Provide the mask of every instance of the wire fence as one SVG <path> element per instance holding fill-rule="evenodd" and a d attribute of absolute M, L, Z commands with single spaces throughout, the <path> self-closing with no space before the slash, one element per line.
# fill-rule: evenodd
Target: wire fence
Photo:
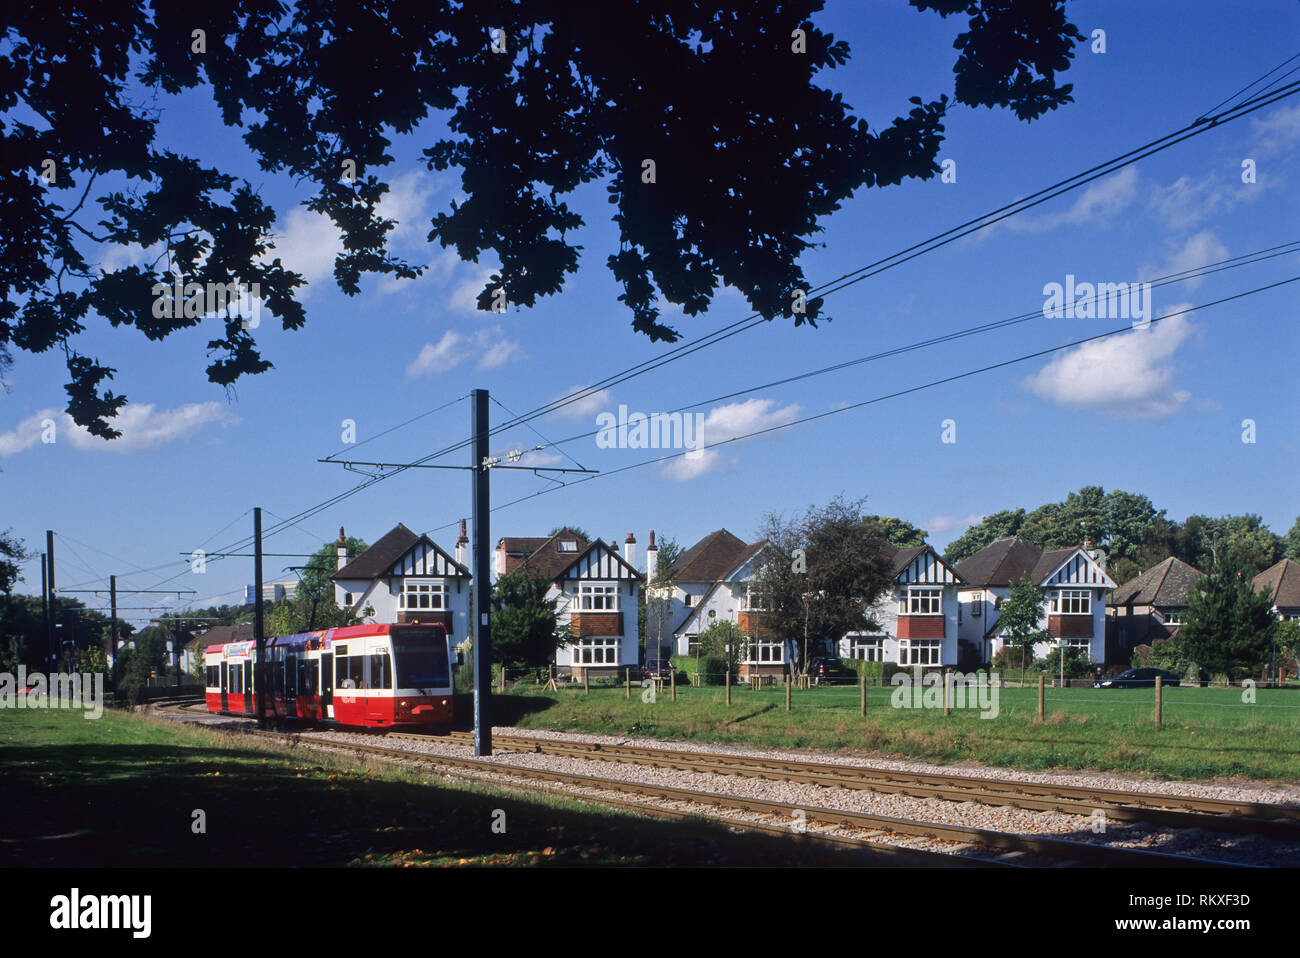
<path fill-rule="evenodd" d="M 677 670 L 656 675 L 637 667 L 596 666 L 568 671 L 552 668 L 493 669 L 493 691 L 501 695 L 548 696 L 570 702 L 584 696 L 611 703 L 621 700 L 647 705 L 680 705 L 684 708 L 751 707 L 786 709 L 793 713 L 840 713 L 886 718 L 894 714 L 928 712 L 959 719 L 981 713 L 1015 721 L 1098 721 L 1108 725 L 1151 724 L 1174 727 L 1228 730 L 1266 725 L 1300 733 L 1300 685 L 1293 683 L 1274 688 L 1248 681 L 1227 685 L 1095 688 L 1093 679 L 1056 681 L 1030 672 L 1023 682 L 1016 676 L 930 672 L 838 678 L 794 677 L 782 675 Z"/>

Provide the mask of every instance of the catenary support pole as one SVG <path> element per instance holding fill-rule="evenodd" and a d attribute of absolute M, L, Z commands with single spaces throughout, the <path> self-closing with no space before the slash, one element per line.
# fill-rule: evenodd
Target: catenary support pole
<path fill-rule="evenodd" d="M 488 390 L 476 389 L 471 392 L 471 433 L 473 440 L 471 448 L 473 581 L 476 585 L 475 594 L 473 658 L 473 681 L 474 755 L 491 756 L 490 679 L 491 649 L 489 615 L 491 591 L 489 558 L 490 540 L 489 515 L 490 511 Z"/>

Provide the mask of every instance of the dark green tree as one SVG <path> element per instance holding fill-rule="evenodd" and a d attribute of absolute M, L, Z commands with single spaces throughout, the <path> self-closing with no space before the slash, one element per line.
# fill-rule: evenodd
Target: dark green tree
<path fill-rule="evenodd" d="M 31 556 L 26 552 L 24 541 L 12 535 L 12 528 L 0 534 L 0 596 L 9 597 L 15 584 L 22 580 L 20 564 Z"/>
<path fill-rule="evenodd" d="M 944 553 L 945 562 L 951 565 L 955 564 L 974 554 L 996 540 L 1019 534 L 1027 516 L 1023 508 L 1013 510 L 1004 510 L 985 517 L 961 535 L 949 543 Z"/>
<path fill-rule="evenodd" d="M 864 518 L 863 522 L 870 534 L 878 537 L 900 548 L 906 548 L 924 545 L 927 538 L 927 532 L 902 519 L 891 517 L 872 515 Z"/>
<path fill-rule="evenodd" d="M 1220 560 L 1197 584 L 1189 599 L 1184 623 L 1167 645 L 1210 675 L 1226 674 L 1233 679 L 1259 676 L 1271 660 L 1277 623 L 1270 597 L 1253 589 L 1251 565 L 1230 545 L 1221 554 Z"/>
<path fill-rule="evenodd" d="M 724 684 L 726 678 L 719 671 L 730 671 L 733 683 L 737 678 L 746 650 L 746 639 L 736 624 L 729 620 L 721 619 L 712 623 L 699 634 L 699 656 L 705 684 Z"/>
<path fill-rule="evenodd" d="M 1285 552 L 1285 556 L 1294 560 L 1300 561 L 1300 517 L 1297 517 L 1295 522 L 1288 532 L 1286 539 Z"/>
<path fill-rule="evenodd" d="M 382 0 L 360 5 L 268 0 L 216 0 L 198 7 L 137 0 L 106 4 L 54 1 L 7 5 L 0 85 L 3 106 L 0 229 L 0 349 L 66 352 L 70 416 L 105 439 L 126 397 L 103 388 L 116 370 L 79 351 L 74 340 L 96 318 L 159 340 L 182 328 L 209 325 L 207 378 L 223 387 L 272 367 L 238 314 L 157 316 L 155 284 L 258 283 L 262 306 L 290 330 L 307 320 L 297 292 L 305 280 L 276 259 L 270 233 L 278 214 L 250 181 L 186 153 L 211 137 L 160 142 L 162 114 L 180 92 L 201 87 L 220 108 L 227 143 L 242 141 L 260 168 L 307 185 L 306 208 L 329 217 L 343 236 L 333 275 L 341 291 L 356 296 L 367 273 L 412 278 L 422 271 L 387 248 L 393 222 L 379 215 L 395 136 L 422 135 L 429 169 L 459 171 L 462 198 L 433 218 L 429 238 L 472 262 L 489 252 L 501 263 L 478 297 L 479 307 L 531 306 L 577 272 L 583 219 L 565 199 L 594 180 L 604 183 L 619 236 L 605 259 L 637 330 L 656 340 L 678 340 L 680 333 L 660 320 L 661 298 L 695 316 L 707 309 L 721 282 L 738 288 L 761 315 L 816 323 L 822 302 L 795 295 L 811 287 L 798 263 L 827 216 L 858 190 L 935 176 L 948 96 L 912 97 L 893 119 L 872 127 L 839 94 L 817 84 L 823 72 L 847 62 L 850 46 L 813 24 L 823 0 L 783 0 L 739 6 L 719 0 L 660 0 L 596 4 Z M 954 96 L 964 105 L 1008 108 L 1026 122 L 1071 101 L 1071 85 L 1057 83 L 1084 35 L 1065 17 L 1063 0 L 910 0 L 916 9 L 967 18 L 955 37 Z M 147 250 L 145 264 L 104 269 L 104 252 L 134 244 Z M 429 132 L 430 113 L 446 118 L 446 132 Z"/>
<path fill-rule="evenodd" d="M 825 644 L 838 642 L 846 633 L 874 628 L 870 610 L 878 598 L 891 586 L 890 560 L 877 549 L 872 526 L 862 520 L 861 500 L 848 500 L 841 496 L 822 507 L 815 507 L 791 519 L 772 513 L 765 518 L 760 534 L 769 546 L 755 583 L 767 609 L 756 616 L 764 631 L 779 639 L 794 641 L 797 668 L 805 671 L 813 649 L 820 650 Z"/>
<path fill-rule="evenodd" d="M 569 630 L 558 622 L 559 597 L 548 598 L 551 582 L 544 576 L 535 573 L 525 566 L 498 578 L 491 596 L 491 638 L 493 662 L 510 668 L 541 667 L 553 661 L 557 649 L 568 645 L 570 640 Z"/>

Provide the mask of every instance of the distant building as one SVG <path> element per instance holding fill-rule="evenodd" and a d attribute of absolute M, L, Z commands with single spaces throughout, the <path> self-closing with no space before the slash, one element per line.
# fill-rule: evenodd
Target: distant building
<path fill-rule="evenodd" d="M 1115 589 L 1107 603 L 1107 661 L 1118 664 L 1129 661 L 1136 645 L 1149 645 L 1158 640 L 1173 637 L 1182 624 L 1195 584 L 1205 574 L 1183 561 L 1171 556 Z"/>
<path fill-rule="evenodd" d="M 1300 564 L 1289 558 L 1285 558 L 1254 577 L 1252 584 L 1257 593 L 1267 594 L 1272 601 L 1274 613 L 1282 620 L 1300 620 Z"/>

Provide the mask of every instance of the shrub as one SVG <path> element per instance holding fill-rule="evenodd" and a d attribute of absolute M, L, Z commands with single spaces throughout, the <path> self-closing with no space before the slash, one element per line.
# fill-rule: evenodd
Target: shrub
<path fill-rule="evenodd" d="M 725 685 L 725 673 L 727 669 L 727 662 L 724 657 L 708 656 L 699 659 L 699 671 L 703 674 L 702 683 L 708 685 Z"/>
<path fill-rule="evenodd" d="M 1079 649 L 1067 646 L 1064 650 L 1064 675 L 1066 679 L 1080 678 L 1090 673 L 1092 668 L 1090 663 Z M 1062 670 L 1061 651 L 1058 647 L 1050 652 L 1044 661 L 1044 667 L 1049 678 L 1060 676 Z"/>

